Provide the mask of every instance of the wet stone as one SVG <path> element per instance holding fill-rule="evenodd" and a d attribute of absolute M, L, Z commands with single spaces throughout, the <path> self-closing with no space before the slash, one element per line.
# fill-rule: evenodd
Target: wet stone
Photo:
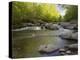
<path fill-rule="evenodd" d="M 66 50 L 62 48 L 63 49 L 59 49 L 59 52 L 65 52 Z"/>
<path fill-rule="evenodd" d="M 66 54 L 71 54 L 71 51 L 67 50 L 69 51 L 66 51 Z"/>

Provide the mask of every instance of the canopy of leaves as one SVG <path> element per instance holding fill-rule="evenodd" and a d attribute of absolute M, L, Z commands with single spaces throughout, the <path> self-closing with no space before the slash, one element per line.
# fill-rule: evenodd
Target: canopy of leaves
<path fill-rule="evenodd" d="M 41 20 L 42 21 L 51 22 L 58 21 L 59 16 L 60 18 L 60 13 L 58 12 L 55 4 L 43 3 L 37 3 L 23 2 L 12 2 L 12 24 L 14 25 L 18 25 L 25 22 L 37 22 Z"/>
<path fill-rule="evenodd" d="M 78 6 L 74 5 L 69 5 L 71 6 L 66 6 L 64 7 L 68 10 L 66 10 L 66 15 L 65 13 L 64 19 L 67 21 L 73 20 L 77 20 L 78 18 Z"/>
<path fill-rule="evenodd" d="M 15 27 L 20 26 L 21 27 L 23 23 L 28 23 L 29 22 L 33 23 L 46 22 L 55 22 L 64 21 L 77 20 L 78 18 L 78 6 L 74 5 L 60 5 L 65 9 L 66 9 L 65 15 L 62 17 L 60 14 L 60 13 L 57 8 L 55 4 L 43 3 L 38 3 L 24 2 L 17 2 L 13 1 L 12 4 L 12 27 Z"/>

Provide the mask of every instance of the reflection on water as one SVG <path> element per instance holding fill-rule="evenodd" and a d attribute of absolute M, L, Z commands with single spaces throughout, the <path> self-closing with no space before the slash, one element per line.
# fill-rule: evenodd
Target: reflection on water
<path fill-rule="evenodd" d="M 57 34 L 59 34 L 55 31 L 51 31 L 47 30 L 48 31 L 44 30 L 35 31 L 31 31 L 25 30 L 27 31 L 21 31 L 13 32 L 12 36 L 13 34 L 12 41 L 12 50 L 13 56 L 14 58 L 19 57 L 19 58 L 24 57 L 34 57 L 47 56 L 45 55 L 41 55 L 38 51 L 38 49 L 40 45 L 44 45 L 45 43 L 45 45 L 49 44 L 53 44 L 52 45 L 57 47 L 61 47 L 65 46 L 68 42 L 66 40 L 62 40 L 61 38 L 56 35 Z"/>

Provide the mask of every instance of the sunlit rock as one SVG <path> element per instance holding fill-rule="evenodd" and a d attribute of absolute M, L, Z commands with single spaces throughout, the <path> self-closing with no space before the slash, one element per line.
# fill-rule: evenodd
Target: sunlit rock
<path fill-rule="evenodd" d="M 11 30 L 14 31 L 18 31 L 29 30 L 41 30 L 41 27 L 35 26 L 31 27 L 25 27 L 17 29 Z"/>

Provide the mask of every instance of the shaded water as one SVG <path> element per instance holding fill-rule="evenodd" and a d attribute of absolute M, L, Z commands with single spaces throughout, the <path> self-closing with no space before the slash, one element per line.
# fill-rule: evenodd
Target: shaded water
<path fill-rule="evenodd" d="M 69 41 L 63 40 L 59 37 L 58 38 L 58 33 L 60 32 L 48 30 L 40 30 L 36 31 L 32 30 L 23 30 L 25 31 L 21 31 L 11 32 L 13 33 L 12 36 L 12 51 L 13 55 L 12 53 L 13 58 L 17 58 L 20 57 L 18 58 L 25 57 L 37 57 L 46 56 L 48 55 L 43 55 L 38 52 L 38 50 L 40 46 L 40 45 L 44 45 L 51 44 L 54 46 L 59 47 L 63 47 L 70 42 L 67 42 Z"/>

